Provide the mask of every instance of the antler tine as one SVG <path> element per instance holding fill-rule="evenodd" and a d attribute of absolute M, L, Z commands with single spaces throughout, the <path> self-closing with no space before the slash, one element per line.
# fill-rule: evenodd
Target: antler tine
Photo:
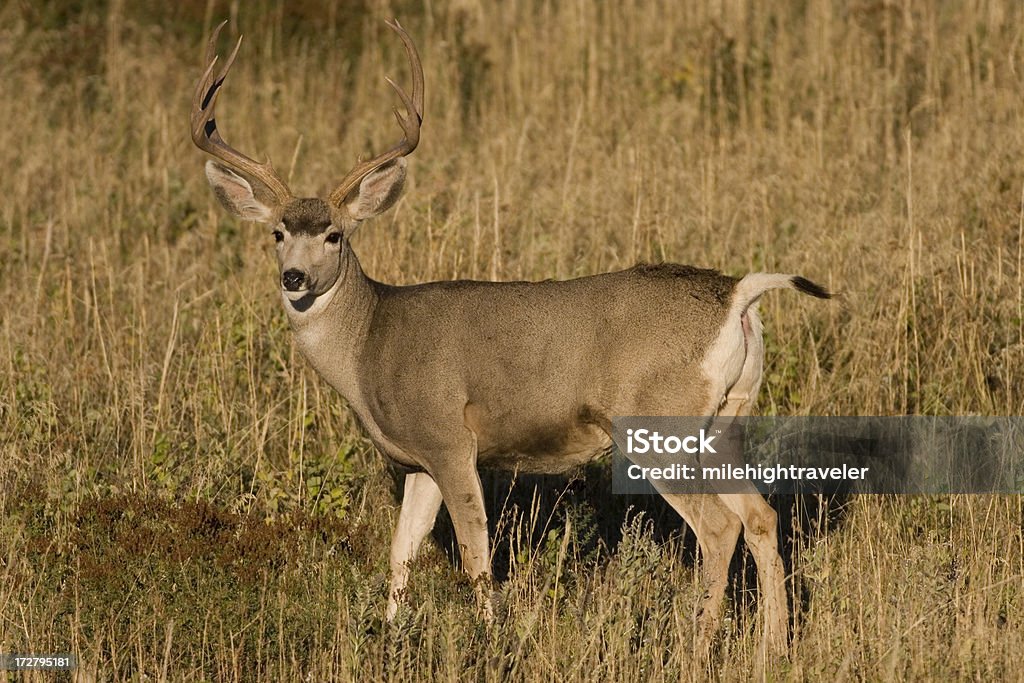
<path fill-rule="evenodd" d="M 215 108 L 223 83 L 239 51 L 242 40 L 241 35 L 232 53 L 215 77 L 214 69 L 218 60 L 216 46 L 219 33 L 228 21 L 224 21 L 214 29 L 207 45 L 205 60 L 206 68 L 196 87 L 193 98 L 190 119 L 192 139 L 196 146 L 235 169 L 251 176 L 267 187 L 279 206 L 287 203 L 292 197 L 291 192 L 275 171 L 269 161 L 260 163 L 229 146 L 219 132 L 215 118 Z"/>
<path fill-rule="evenodd" d="M 407 55 L 410 61 L 413 81 L 413 93 L 412 100 L 416 111 L 419 116 L 420 120 L 422 120 L 424 105 L 424 77 L 421 63 L 417 52 L 409 35 L 395 18 L 392 22 L 385 22 L 390 27 L 398 33 L 406 49 Z"/>
<path fill-rule="evenodd" d="M 398 95 L 405 110 L 404 115 L 395 107 L 394 114 L 404 134 L 402 139 L 389 150 L 367 161 L 358 162 L 346 175 L 338 186 L 329 196 L 329 202 L 335 206 L 340 206 L 346 198 L 365 176 L 389 162 L 408 155 L 417 148 L 423 115 L 424 81 L 422 66 L 417 52 L 411 38 L 396 20 L 385 24 L 399 35 L 405 48 L 411 69 L 413 84 L 411 97 L 399 86 L 389 78 L 386 79 Z"/>

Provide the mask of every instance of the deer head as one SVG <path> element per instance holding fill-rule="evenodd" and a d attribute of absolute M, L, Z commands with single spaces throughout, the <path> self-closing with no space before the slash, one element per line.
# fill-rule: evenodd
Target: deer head
<path fill-rule="evenodd" d="M 191 111 L 190 124 L 193 143 L 216 159 L 206 162 L 206 175 L 218 200 L 233 216 L 269 226 L 276 243 L 280 282 L 284 295 L 292 301 L 314 299 L 332 288 L 341 274 L 343 258 L 348 248 L 348 237 L 362 221 L 385 211 L 396 202 L 403 188 L 406 172 L 405 157 L 417 148 L 423 113 L 424 79 L 420 60 L 411 38 L 397 21 L 386 23 L 402 39 L 411 67 L 413 84 L 411 96 L 391 80 L 387 79 L 402 101 L 404 114 L 396 108 L 394 112 L 403 133 L 402 139 L 387 151 L 368 160 L 357 162 L 326 199 L 295 197 L 269 161 L 260 163 L 231 147 L 221 135 L 215 116 L 215 107 L 225 79 L 241 45 L 241 37 L 223 67 L 215 74 L 217 38 L 226 21 L 215 29 L 208 42 L 205 60 L 206 68 L 195 89 Z"/>

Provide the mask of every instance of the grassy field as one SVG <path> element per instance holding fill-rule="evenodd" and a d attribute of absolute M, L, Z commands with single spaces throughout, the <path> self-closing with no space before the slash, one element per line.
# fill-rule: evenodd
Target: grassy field
<path fill-rule="evenodd" d="M 1020 497 L 966 496 L 778 499 L 794 612 L 791 658 L 760 668 L 752 561 L 737 552 L 725 632 L 709 667 L 693 657 L 694 613 L 701 596 L 692 533 L 657 499 L 612 497 L 607 469 L 596 465 L 569 478 L 521 479 L 487 475 L 500 608 L 491 630 L 477 620 L 445 513 L 412 573 L 410 610 L 385 625 L 387 553 L 401 482 L 363 437 L 342 399 L 316 377 L 294 349 L 279 300 L 271 239 L 263 229 L 235 222 L 217 207 L 187 132 L 188 110 L 208 29 L 229 16 L 222 49 L 241 31 L 247 36 L 217 113 L 229 142 L 252 154 L 269 154 L 300 194 L 327 192 L 360 154 L 380 149 L 397 134 L 385 74 L 406 78 L 405 56 L 382 20 L 397 15 L 418 43 L 427 75 L 426 119 L 403 201 L 359 233 L 354 243 L 369 276 L 398 284 L 450 278 L 561 278 L 665 260 L 714 267 L 735 275 L 758 269 L 801 273 L 844 294 L 833 304 L 780 293 L 762 302 L 768 349 L 761 413 L 811 415 L 1018 414 L 1024 411 L 1024 7 L 1014 0 L 845 2 L 432 1 L 147 3 L 86 1 L 0 4 L 0 312 L 0 652 L 75 652 L 80 680 L 703 680 L 746 680 L 756 671 L 781 680 L 1020 679 L 1024 634 L 1024 540 Z"/>

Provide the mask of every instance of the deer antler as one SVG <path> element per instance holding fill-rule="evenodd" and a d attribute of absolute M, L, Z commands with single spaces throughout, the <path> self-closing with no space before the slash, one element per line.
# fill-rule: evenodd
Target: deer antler
<path fill-rule="evenodd" d="M 224 66 L 215 77 L 213 72 L 217 61 L 216 46 L 218 35 L 227 21 L 223 21 L 213 32 L 208 43 L 205 58 L 206 68 L 196 87 L 194 94 L 190 117 L 192 139 L 196 146 L 235 169 L 251 176 L 267 187 L 279 205 L 284 206 L 292 197 L 292 193 L 274 170 L 270 162 L 260 163 L 229 146 L 219 133 L 215 119 L 215 108 L 221 87 L 241 45 L 241 36 Z"/>
<path fill-rule="evenodd" d="M 338 186 L 329 196 L 329 204 L 339 208 L 349 194 L 365 176 L 389 162 L 407 155 L 414 151 L 419 141 L 420 127 L 423 117 L 424 77 L 421 62 L 411 38 L 395 19 L 394 22 L 386 22 L 388 26 L 398 34 L 404 44 L 411 67 L 413 84 L 411 97 L 400 87 L 389 78 L 386 79 L 401 99 L 405 110 L 404 115 L 395 107 L 394 114 L 404 134 L 402 139 L 391 149 L 367 161 L 360 161 L 351 169 Z"/>

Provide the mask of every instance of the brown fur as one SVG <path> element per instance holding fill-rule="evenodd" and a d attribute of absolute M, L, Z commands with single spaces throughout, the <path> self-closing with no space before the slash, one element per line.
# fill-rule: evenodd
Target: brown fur
<path fill-rule="evenodd" d="M 327 203 L 318 198 L 299 198 L 293 200 L 284 208 L 281 219 L 286 229 L 293 234 L 310 236 L 321 235 L 332 225 L 331 212 Z"/>
<path fill-rule="evenodd" d="M 363 383 L 371 421 L 397 425 L 392 431 L 394 442 L 407 452 L 445 448 L 432 437 L 441 415 L 425 420 L 423 410 L 436 411 L 437 405 L 421 405 L 417 397 L 434 404 L 433 391 L 444 390 L 445 403 L 453 406 L 447 431 L 469 426 L 477 438 L 478 464 L 550 472 L 564 469 L 608 448 L 607 430 L 614 415 L 639 414 L 643 396 L 667 389 L 678 396 L 671 403 L 684 414 L 703 414 L 709 399 L 699 371 L 700 361 L 718 333 L 727 309 L 719 303 L 733 289 L 735 279 L 708 270 L 641 266 L 629 270 L 559 282 L 492 282 L 452 281 L 397 288 L 372 282 L 377 300 L 360 364 L 368 377 L 385 377 L 389 380 Z M 514 388 L 526 381 L 541 382 L 547 389 L 525 400 L 516 398 Z M 416 329 L 416 342 L 411 348 L 405 330 Z M 650 356 L 652 339 L 663 340 L 654 346 L 657 356 Z"/>

